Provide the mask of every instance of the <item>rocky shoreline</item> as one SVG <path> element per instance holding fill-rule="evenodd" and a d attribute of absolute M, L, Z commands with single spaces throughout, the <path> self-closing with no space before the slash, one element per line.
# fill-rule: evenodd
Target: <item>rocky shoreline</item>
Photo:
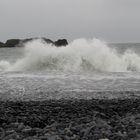
<path fill-rule="evenodd" d="M 113 100 L 102 99 L 82 100 L 63 100 L 29 101 L 0 101 L 0 139 L 5 140 L 13 139 L 16 140 L 77 140 L 97 140 L 101 139 L 112 140 L 127 140 L 131 139 L 136 140 L 140 139 L 140 99 L 111 99 Z"/>
<path fill-rule="evenodd" d="M 35 38 L 21 39 L 10 39 L 5 42 L 6 43 L 0 42 L 0 48 L 5 48 L 18 47 L 22 47 L 23 45 L 24 44 L 30 41 L 37 40 L 37 39 L 41 39 L 44 43 L 51 44 L 58 47 L 63 46 L 64 46 L 68 45 L 68 41 L 65 39 L 58 39 L 57 41 L 53 41 L 50 39 L 48 39 L 43 37 L 41 38 Z"/>

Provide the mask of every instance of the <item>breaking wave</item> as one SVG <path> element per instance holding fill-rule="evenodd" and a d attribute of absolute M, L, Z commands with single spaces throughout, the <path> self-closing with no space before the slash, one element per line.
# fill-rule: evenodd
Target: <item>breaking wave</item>
<path fill-rule="evenodd" d="M 79 39 L 75 40 L 65 47 L 56 47 L 50 44 L 48 44 L 44 43 L 40 38 L 39 40 L 35 40 L 25 44 L 24 52 L 24 57 L 17 60 L 16 61 L 15 63 L 11 63 L 7 61 L 0 61 L 0 70 L 9 71 L 23 71 L 52 70 L 73 71 L 98 71 L 117 72 L 136 71 L 140 71 L 140 56 L 132 51 L 131 50 L 127 50 L 124 54 L 119 54 L 115 49 L 108 47 L 107 43 L 97 39 L 88 40 L 84 39 Z"/>

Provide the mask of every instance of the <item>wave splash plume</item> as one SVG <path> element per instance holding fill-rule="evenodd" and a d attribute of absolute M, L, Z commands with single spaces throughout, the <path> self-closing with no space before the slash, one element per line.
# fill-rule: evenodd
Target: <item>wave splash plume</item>
<path fill-rule="evenodd" d="M 26 43 L 23 54 L 24 52 L 24 57 L 19 59 L 14 63 L 10 63 L 10 62 L 4 60 L 0 61 L 0 70 L 9 71 L 29 71 L 48 70 L 52 70 L 73 71 L 88 71 L 115 72 L 139 71 L 140 71 L 140 56 L 134 52 L 130 50 L 126 50 L 124 54 L 119 54 L 115 49 L 108 47 L 108 45 L 104 42 L 100 40 L 96 39 L 89 40 L 83 39 L 79 39 L 75 40 L 72 42 L 67 46 L 57 47 L 50 44 L 45 43 L 40 39 Z"/>

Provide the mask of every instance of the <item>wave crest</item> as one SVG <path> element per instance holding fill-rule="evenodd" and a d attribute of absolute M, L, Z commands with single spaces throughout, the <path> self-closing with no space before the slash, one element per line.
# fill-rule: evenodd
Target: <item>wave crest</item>
<path fill-rule="evenodd" d="M 131 50 L 127 50 L 124 54 L 118 54 L 116 50 L 112 48 L 108 47 L 108 45 L 104 42 L 100 40 L 96 39 L 89 40 L 83 39 L 79 39 L 75 40 L 65 47 L 57 47 L 50 44 L 48 44 L 44 43 L 40 38 L 39 40 L 35 40 L 25 44 L 24 53 L 24 57 L 21 59 L 15 60 L 17 61 L 13 64 L 9 64 L 11 63 L 7 61 L 0 61 L 0 68 L 1 70 L 10 71 L 26 71 L 47 70 L 53 70 L 74 71 L 98 71 L 117 72 L 136 71 L 140 71 L 140 56 L 132 51 Z"/>

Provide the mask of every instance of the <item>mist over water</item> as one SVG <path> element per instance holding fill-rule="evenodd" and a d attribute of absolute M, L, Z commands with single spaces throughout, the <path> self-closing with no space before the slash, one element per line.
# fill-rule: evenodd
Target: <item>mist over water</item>
<path fill-rule="evenodd" d="M 128 49 L 122 54 L 118 53 L 116 49 L 114 48 L 109 47 L 105 42 L 98 39 L 86 40 L 88 39 L 77 39 L 70 43 L 68 46 L 60 47 L 53 46 L 52 44 L 47 44 L 40 39 L 38 39 L 25 44 L 23 45 L 25 46 L 23 50 L 23 57 L 21 58 L 17 58 L 15 62 L 13 63 L 8 60 L 1 60 L 0 63 L 0 70 L 3 71 L 36 71 L 53 70 L 70 71 L 74 72 L 85 71 L 96 72 L 122 72 L 135 71 L 139 72 L 140 70 L 140 55 L 129 49 L 128 51 Z"/>

